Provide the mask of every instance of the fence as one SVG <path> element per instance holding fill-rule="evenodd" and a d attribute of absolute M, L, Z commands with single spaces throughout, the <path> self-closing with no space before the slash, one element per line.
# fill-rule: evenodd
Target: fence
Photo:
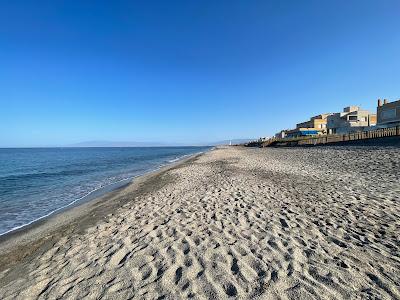
<path fill-rule="evenodd" d="M 380 138 L 387 137 L 396 136 L 400 136 L 400 126 L 395 126 L 397 127 L 382 128 L 374 130 L 354 132 L 352 133 L 341 135 L 333 135 L 313 136 L 293 138 L 272 138 L 260 144 L 261 147 L 278 146 L 292 146 L 313 145 L 317 145 L 335 143 L 351 141 L 360 140 Z"/>

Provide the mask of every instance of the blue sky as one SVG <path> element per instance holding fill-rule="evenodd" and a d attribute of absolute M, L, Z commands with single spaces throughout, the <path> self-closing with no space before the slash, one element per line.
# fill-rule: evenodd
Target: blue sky
<path fill-rule="evenodd" d="M 0 146 L 45 146 L 62 145 L 90 140 L 198 142 L 237 138 L 267 136 L 319 113 L 340 111 L 344 106 L 355 104 L 375 111 L 377 97 L 393 100 L 400 98 L 400 1 L 144 1 L 0 1 Z"/>

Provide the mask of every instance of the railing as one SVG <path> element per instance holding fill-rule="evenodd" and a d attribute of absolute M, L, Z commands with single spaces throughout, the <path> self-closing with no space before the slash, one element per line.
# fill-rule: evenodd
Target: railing
<path fill-rule="evenodd" d="M 372 139 L 386 137 L 396 136 L 400 136 L 400 125 L 395 127 L 385 128 L 367 131 L 360 131 L 347 134 L 339 135 L 338 134 L 332 135 L 310 136 L 301 137 L 293 138 L 272 138 L 260 144 L 261 147 L 278 146 L 287 146 L 310 145 L 316 145 L 334 143 L 352 141 L 359 140 Z"/>

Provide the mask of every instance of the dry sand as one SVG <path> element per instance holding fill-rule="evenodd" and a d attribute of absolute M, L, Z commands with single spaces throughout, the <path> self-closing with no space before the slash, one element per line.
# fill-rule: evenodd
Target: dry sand
<path fill-rule="evenodd" d="M 231 147 L 212 151 L 174 167 L 146 177 L 103 199 L 85 212 L 86 217 L 49 222 L 37 237 L 28 232 L 18 240 L 3 241 L 0 271 L 0 299 L 6 299 L 99 299 L 178 299 L 183 298 L 206 299 L 242 298 L 281 299 L 400 299 L 400 198 L 400 148 L 348 148 L 344 147 L 270 149 L 248 149 Z"/>

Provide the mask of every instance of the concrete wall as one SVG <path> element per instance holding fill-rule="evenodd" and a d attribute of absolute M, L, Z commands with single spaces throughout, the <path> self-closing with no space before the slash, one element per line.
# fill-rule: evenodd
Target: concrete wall
<path fill-rule="evenodd" d="M 389 125 L 392 123 L 400 123 L 400 100 L 392 102 L 383 104 L 380 104 L 382 105 L 377 107 L 377 125 L 380 126 L 385 125 Z"/>

